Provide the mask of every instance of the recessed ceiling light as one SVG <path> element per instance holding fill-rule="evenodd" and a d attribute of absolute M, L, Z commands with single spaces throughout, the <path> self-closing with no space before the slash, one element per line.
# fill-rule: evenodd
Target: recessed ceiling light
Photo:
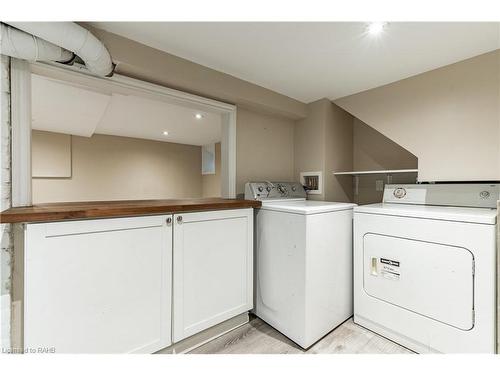
<path fill-rule="evenodd" d="M 163 131 L 163 135 L 167 136 L 169 133 L 168 131 Z"/>
<path fill-rule="evenodd" d="M 380 34 L 383 32 L 387 25 L 387 22 L 372 22 L 367 25 L 367 31 L 370 35 L 375 36 Z"/>
<path fill-rule="evenodd" d="M 203 117 L 203 115 L 199 113 L 197 113 L 196 115 L 195 113 L 195 118 L 198 119 L 202 119 Z"/>

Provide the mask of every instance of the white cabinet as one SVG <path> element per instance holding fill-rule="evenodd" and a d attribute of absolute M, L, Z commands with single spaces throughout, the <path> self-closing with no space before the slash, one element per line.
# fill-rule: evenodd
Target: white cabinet
<path fill-rule="evenodd" d="M 25 234 L 25 256 L 24 345 L 27 349 L 55 351 L 61 353 L 151 353 L 251 309 L 253 297 L 253 209 L 239 209 L 169 215 L 27 224 Z"/>
<path fill-rule="evenodd" d="M 100 353 L 153 352 L 171 344 L 171 296 L 172 226 L 167 224 L 168 215 L 128 218 L 75 221 L 34 224 L 27 224 L 25 235 L 25 295 L 24 318 L 24 347 L 31 349 L 53 349 L 59 353 Z"/>
<path fill-rule="evenodd" d="M 253 290 L 253 209 L 240 209 L 180 214 L 174 215 L 173 322 L 173 341 L 177 342 L 185 338 L 252 308 Z"/>

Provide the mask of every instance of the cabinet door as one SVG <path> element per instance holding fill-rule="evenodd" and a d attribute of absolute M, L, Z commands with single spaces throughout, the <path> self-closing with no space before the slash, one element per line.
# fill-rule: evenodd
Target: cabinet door
<path fill-rule="evenodd" d="M 25 236 L 25 285 L 24 330 L 25 347 L 31 350 L 46 349 L 61 353 L 100 353 L 153 352 L 171 344 L 171 279 L 172 225 L 166 221 L 172 216 L 150 216 L 143 217 L 62 222 L 56 223 L 27 224 Z"/>
<path fill-rule="evenodd" d="M 249 310 L 253 307 L 253 286 L 253 209 L 241 209 L 182 214 L 174 215 L 174 249 L 173 340 L 176 342 L 239 314 Z"/>

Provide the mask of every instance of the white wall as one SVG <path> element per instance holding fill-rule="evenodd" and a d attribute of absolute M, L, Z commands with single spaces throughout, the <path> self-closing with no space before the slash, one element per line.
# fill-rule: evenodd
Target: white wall
<path fill-rule="evenodd" d="M 11 204 L 10 153 L 10 109 L 9 58 L 0 54 L 0 100 L 1 104 L 0 113 L 0 125 L 1 129 L 0 144 L 0 211 L 10 208 Z M 2 349 L 6 349 L 10 348 L 10 316 L 11 308 L 10 304 L 11 298 L 12 254 L 12 242 L 11 225 L 5 224 L 0 224 L 1 245 L 0 246 L 0 345 Z"/>
<path fill-rule="evenodd" d="M 499 296 L 500 290 L 500 257 L 498 253 L 497 254 L 497 353 L 500 353 L 500 294 Z M 500 225 L 498 225 L 497 228 L 497 248 L 499 248 L 500 240 Z M 497 206 L 497 212 L 499 213 L 497 216 L 497 223 L 500 222 L 500 201 L 498 201 Z"/>
<path fill-rule="evenodd" d="M 482 55 L 377 88 L 336 100 L 335 103 L 412 153 L 418 158 L 419 181 L 455 181 L 500 180 L 500 50 Z"/>

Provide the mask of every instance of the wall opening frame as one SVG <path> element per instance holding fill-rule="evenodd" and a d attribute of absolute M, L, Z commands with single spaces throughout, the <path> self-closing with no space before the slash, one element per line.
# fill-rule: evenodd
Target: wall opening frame
<path fill-rule="evenodd" d="M 237 109 L 235 105 L 222 102 L 121 75 L 116 74 L 109 78 L 99 77 L 92 75 L 82 65 L 64 66 L 48 63 L 31 63 L 13 58 L 13 68 L 11 73 L 12 85 L 12 162 L 12 186 L 13 206 L 32 206 L 31 145 L 31 77 L 32 73 L 78 85 L 106 91 L 109 86 L 118 87 L 123 90 L 172 104 L 180 105 L 207 112 L 220 114 L 222 119 L 221 130 L 221 197 L 226 198 L 236 198 L 236 115 Z"/>

